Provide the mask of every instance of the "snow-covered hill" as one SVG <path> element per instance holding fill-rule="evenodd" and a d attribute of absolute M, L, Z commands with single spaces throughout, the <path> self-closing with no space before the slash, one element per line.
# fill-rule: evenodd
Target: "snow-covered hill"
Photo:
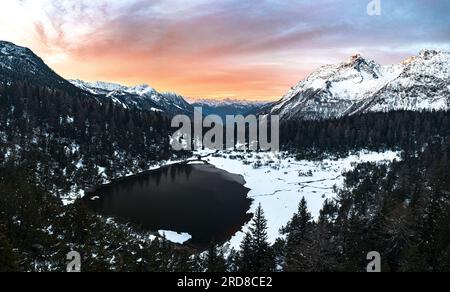
<path fill-rule="evenodd" d="M 322 67 L 294 87 L 269 111 L 273 114 L 279 114 L 282 119 L 322 119 L 335 118 L 359 113 L 400 110 L 447 110 L 450 105 L 450 53 L 431 50 L 423 50 L 418 56 L 412 57 L 397 65 L 382 66 L 374 61 L 366 59 L 359 55 L 352 56 L 347 62 Z"/>
<path fill-rule="evenodd" d="M 125 108 L 136 108 L 142 110 L 159 112 L 163 112 L 170 115 L 183 114 L 192 115 L 193 111 L 193 107 L 181 96 L 174 93 L 160 93 L 151 87 L 144 84 L 131 87 L 113 83 L 103 82 L 87 82 L 80 80 L 68 80 L 74 85 L 79 88 L 92 94 L 104 97 L 110 99 L 114 102 L 121 105 Z"/>

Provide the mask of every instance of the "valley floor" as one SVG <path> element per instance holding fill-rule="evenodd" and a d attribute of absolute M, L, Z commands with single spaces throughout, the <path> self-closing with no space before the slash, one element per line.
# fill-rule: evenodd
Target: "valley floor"
<path fill-rule="evenodd" d="M 309 210 L 316 219 L 325 200 L 332 199 L 336 196 L 335 187 L 340 188 L 344 182 L 343 174 L 353 169 L 357 164 L 367 162 L 388 163 L 400 158 L 400 153 L 392 151 L 378 152 L 362 151 L 356 154 L 351 154 L 345 158 L 336 159 L 330 158 L 318 161 L 299 160 L 285 152 L 281 153 L 267 153 L 223 151 L 218 153 L 210 150 L 195 151 L 194 156 L 202 156 L 204 160 L 219 168 L 234 174 L 242 175 L 246 182 L 246 186 L 251 190 L 248 195 L 253 201 L 250 212 L 254 212 L 260 203 L 268 221 L 268 232 L 269 240 L 272 244 L 280 235 L 279 231 L 281 227 L 285 226 L 297 211 L 300 200 L 304 197 L 307 201 Z M 169 231 L 159 231 L 160 235 L 165 235 L 168 240 L 177 243 L 183 243 L 191 238 L 189 234 L 179 234 Z M 230 247 L 238 248 L 249 226 L 248 224 L 230 240 Z M 70 204 L 76 199 L 84 196 L 84 191 L 72 193 L 62 201 L 66 204 Z M 172 160 L 160 164 L 165 165 L 181 162 Z M 151 169 L 159 168 L 159 165 Z"/>

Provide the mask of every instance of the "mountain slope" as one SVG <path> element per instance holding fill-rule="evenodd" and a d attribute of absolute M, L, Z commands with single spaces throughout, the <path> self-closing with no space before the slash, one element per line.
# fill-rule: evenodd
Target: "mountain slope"
<path fill-rule="evenodd" d="M 119 84 L 103 82 L 95 82 L 91 83 L 79 80 L 70 80 L 71 83 L 77 87 L 90 93 L 101 97 L 105 99 L 111 100 L 115 103 L 120 105 L 125 108 L 130 108 L 148 111 L 158 112 L 162 112 L 169 115 L 174 115 L 181 114 L 192 115 L 193 111 L 193 107 L 181 96 L 174 93 L 160 93 L 146 84 L 132 87 L 123 86 Z"/>
<path fill-rule="evenodd" d="M 73 92 L 78 90 L 70 83 L 56 73 L 46 65 L 42 59 L 33 53 L 30 49 L 18 46 L 12 43 L 4 41 L 0 41 L 0 83 L 11 83 L 17 80 L 32 82 L 35 85 L 43 86 Z"/>
<path fill-rule="evenodd" d="M 400 65 L 382 66 L 374 61 L 365 59 L 359 55 L 352 56 L 349 61 L 341 64 L 324 66 L 294 87 L 269 111 L 273 114 L 279 114 L 283 120 L 296 119 L 323 119 L 336 118 L 359 113 L 400 110 L 445 110 L 449 108 L 450 86 L 450 75 L 448 70 L 450 63 L 450 54 L 436 51 L 424 50 L 417 56 L 404 61 Z"/>
<path fill-rule="evenodd" d="M 427 110 L 431 109 L 438 110 L 447 110 L 450 106 L 450 54 L 436 51 L 423 50 L 418 57 L 414 57 L 406 60 L 402 63 L 403 71 L 396 79 L 389 83 L 379 91 L 374 94 L 373 100 L 364 111 L 390 111 L 398 109 L 411 110 Z"/>
<path fill-rule="evenodd" d="M 90 83 L 78 80 L 68 81 L 61 77 L 45 64 L 43 60 L 27 48 L 21 47 L 9 42 L 4 41 L 0 41 L 0 83 L 10 84 L 18 80 L 25 82 L 29 82 L 36 86 L 43 86 L 49 88 L 62 90 L 73 94 L 90 96 L 106 102 L 110 100 L 126 108 L 130 108 L 148 111 L 162 112 L 168 115 L 183 114 L 191 115 L 193 112 L 193 107 L 180 96 L 172 93 L 159 93 L 152 88 L 146 85 L 141 85 L 133 87 L 128 87 L 116 84 L 102 82 Z"/>

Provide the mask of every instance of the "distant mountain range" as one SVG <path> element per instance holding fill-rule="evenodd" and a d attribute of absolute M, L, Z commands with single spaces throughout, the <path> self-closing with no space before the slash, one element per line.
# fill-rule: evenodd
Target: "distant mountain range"
<path fill-rule="evenodd" d="M 133 87 L 128 87 L 112 83 L 100 82 L 90 83 L 78 80 L 66 80 L 60 76 L 45 64 L 43 60 L 33 53 L 30 49 L 18 46 L 10 42 L 0 41 L 0 82 L 5 83 L 12 83 L 16 81 L 26 81 L 33 84 L 50 88 L 63 90 L 72 94 L 84 95 L 92 97 L 100 101 L 112 101 L 126 108 L 130 108 L 156 112 L 161 112 L 167 115 L 184 114 L 192 115 L 193 108 L 183 97 L 173 93 L 160 93 L 146 85 L 141 85 Z"/>
<path fill-rule="evenodd" d="M 224 121 L 227 115 L 240 115 L 257 114 L 269 103 L 265 102 L 256 102 L 233 99 L 213 100 L 201 99 L 188 102 L 186 98 L 175 93 L 160 93 L 151 87 L 145 84 L 132 87 L 128 87 L 123 85 L 105 82 L 87 82 L 80 80 L 68 80 L 75 86 L 94 95 L 109 99 L 125 108 L 139 108 L 137 109 L 166 113 L 170 115 L 183 114 L 190 116 L 194 113 L 194 108 L 201 107 L 203 115 L 219 115 Z"/>
<path fill-rule="evenodd" d="M 374 112 L 385 112 L 399 110 L 421 111 L 426 110 L 448 110 L 450 106 L 450 53 L 431 50 L 423 50 L 419 55 L 410 58 L 397 65 L 387 66 L 382 66 L 374 61 L 366 59 L 359 55 L 352 56 L 348 62 L 332 65 L 324 66 L 296 85 L 278 102 L 270 109 L 264 113 L 279 114 L 282 120 L 297 119 L 304 119 L 311 120 L 337 118 L 361 113 Z"/>
<path fill-rule="evenodd" d="M 0 41 L 0 83 L 11 83 L 17 80 L 25 80 L 37 85 L 93 97 L 100 101 L 111 101 L 123 107 L 163 113 L 169 116 L 180 114 L 192 115 L 195 107 L 202 107 L 204 115 L 215 114 L 223 118 L 227 115 L 266 114 L 279 114 L 282 120 L 303 119 L 312 120 L 336 118 L 368 112 L 385 112 L 399 110 L 421 111 L 426 110 L 448 110 L 450 106 L 450 53 L 431 50 L 424 50 L 418 55 L 410 58 L 397 65 L 383 66 L 360 55 L 354 55 L 347 62 L 322 67 L 292 88 L 280 101 L 273 103 L 258 103 L 235 100 L 214 101 L 210 100 L 200 100 L 189 103 L 184 97 L 174 93 L 161 93 L 146 84 L 130 87 L 112 83 L 98 82 L 91 83 L 79 80 L 65 80 L 46 65 L 44 61 L 27 48 L 20 47 L 8 42 Z"/>
<path fill-rule="evenodd" d="M 161 93 L 146 84 L 130 87 L 114 83 L 102 82 L 88 82 L 80 80 L 66 80 L 60 76 L 45 64 L 43 60 L 33 53 L 30 49 L 18 46 L 10 42 L 0 41 L 0 82 L 11 83 L 18 80 L 26 80 L 36 85 L 43 86 L 50 88 L 59 89 L 73 93 L 94 97 L 100 101 L 112 101 L 124 108 L 137 109 L 147 111 L 160 112 L 171 116 L 179 114 L 192 115 L 194 111 L 194 106 L 199 107 L 203 107 L 203 113 L 207 115 L 212 114 L 216 114 L 222 117 L 229 115 L 255 113 L 260 111 L 260 107 L 265 103 L 255 103 L 235 100 L 209 101 L 203 100 L 195 102 L 191 105 L 183 96 L 170 92 Z"/>
<path fill-rule="evenodd" d="M 197 107 L 201 107 L 204 115 L 217 115 L 221 117 L 225 122 L 226 115 L 243 115 L 256 114 L 260 112 L 263 108 L 269 104 L 268 102 L 255 102 L 242 100 L 232 99 L 226 99 L 222 100 L 199 100 L 192 102 L 192 106 Z"/>
<path fill-rule="evenodd" d="M 228 115 L 240 115 L 257 114 L 269 103 L 265 102 L 254 102 L 234 99 L 214 100 L 201 99 L 188 102 L 186 98 L 175 93 L 168 92 L 164 93 L 160 93 L 151 87 L 145 84 L 132 87 L 128 87 L 123 85 L 105 82 L 95 82 L 91 83 L 80 80 L 69 80 L 72 84 L 81 89 L 95 95 L 110 99 L 114 102 L 121 105 L 125 108 L 137 108 L 143 110 L 162 112 L 172 115 L 181 114 L 192 115 L 195 107 L 201 107 L 204 115 L 217 115 L 224 119 Z"/>
<path fill-rule="evenodd" d="M 45 64 L 43 60 L 33 53 L 30 49 L 18 46 L 10 42 L 0 41 L 0 82 L 12 83 L 18 80 L 30 82 L 35 85 L 44 86 L 49 88 L 58 89 L 81 95 L 91 96 L 100 101 L 111 101 L 125 108 L 156 112 L 160 112 L 170 116 L 179 114 L 183 114 L 191 116 L 194 112 L 194 106 L 202 106 L 205 114 L 216 114 L 223 117 L 229 114 L 241 114 L 254 113 L 258 112 L 262 103 L 254 103 L 243 101 L 231 100 L 217 101 L 198 101 L 191 105 L 183 96 L 170 92 L 160 93 L 153 88 L 145 84 L 131 87 L 113 83 L 103 82 L 88 82 L 80 80 L 66 80 L 60 76 Z"/>

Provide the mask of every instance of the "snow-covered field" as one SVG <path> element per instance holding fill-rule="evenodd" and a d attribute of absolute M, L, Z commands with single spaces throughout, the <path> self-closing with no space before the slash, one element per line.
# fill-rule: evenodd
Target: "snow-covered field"
<path fill-rule="evenodd" d="M 344 181 L 342 174 L 352 169 L 357 163 L 368 162 L 374 162 L 387 163 L 399 158 L 399 153 L 390 151 L 383 153 L 379 153 L 363 151 L 355 155 L 351 155 L 344 159 L 328 159 L 321 161 L 298 161 L 284 153 L 279 154 L 237 153 L 230 152 L 204 158 L 210 163 L 229 172 L 242 175 L 247 182 L 246 186 L 251 189 L 249 196 L 254 200 L 251 211 L 255 210 L 260 203 L 263 207 L 268 223 L 268 233 L 271 243 L 279 236 L 279 229 L 287 223 L 297 211 L 299 203 L 303 196 L 307 200 L 309 209 L 316 218 L 325 200 L 334 198 L 335 194 L 333 190 L 334 186 L 342 186 Z M 242 232 L 237 233 L 230 241 L 230 245 L 235 248 L 239 246 L 244 236 L 244 232 L 249 229 L 246 225 Z M 198 151 L 196 155 L 206 155 L 209 151 Z M 245 155 L 244 159 L 235 156 Z"/>

